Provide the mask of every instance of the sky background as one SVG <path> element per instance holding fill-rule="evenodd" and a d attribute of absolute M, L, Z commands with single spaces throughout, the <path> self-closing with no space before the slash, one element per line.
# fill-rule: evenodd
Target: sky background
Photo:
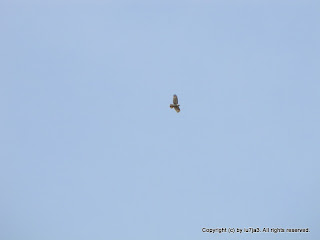
<path fill-rule="evenodd" d="M 320 240 L 320 107 L 320 13 L 320 1 L 190 1 L 39 1 L 1 0 L 0 5 L 0 199 L 0 240 L 51 240 L 117 239 L 157 240 L 262 239 Z M 200 231 L 204 228 L 242 228 L 247 227 L 310 228 L 310 233 L 211 234 Z M 169 107 L 174 93 L 178 95 L 182 111 L 178 114 Z"/>

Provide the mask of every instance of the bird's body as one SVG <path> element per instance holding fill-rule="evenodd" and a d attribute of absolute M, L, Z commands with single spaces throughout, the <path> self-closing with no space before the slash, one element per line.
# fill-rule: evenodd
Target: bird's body
<path fill-rule="evenodd" d="M 172 109 L 173 107 L 178 114 L 180 111 L 179 105 L 180 106 L 178 103 L 178 99 L 177 95 L 173 95 L 173 104 L 170 104 L 170 108 Z"/>

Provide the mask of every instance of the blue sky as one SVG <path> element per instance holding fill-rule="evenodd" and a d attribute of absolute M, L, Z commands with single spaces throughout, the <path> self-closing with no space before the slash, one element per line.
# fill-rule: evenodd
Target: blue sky
<path fill-rule="evenodd" d="M 131 1 L 46 1 L 4 1 L 0 2 L 0 104 L 1 112 L 0 191 L 0 238 L 9 240 L 145 239 L 302 239 L 315 240 L 320 238 L 320 178 L 319 174 L 320 144 L 320 83 L 319 78 L 320 48 L 320 3 L 316 1 L 168 1 L 161 2 Z M 231 227 L 310 228 L 311 234 L 207 234 L 200 231 L 204 228 Z M 181 110 L 179 114 L 169 108 L 173 94 L 178 94 Z"/>

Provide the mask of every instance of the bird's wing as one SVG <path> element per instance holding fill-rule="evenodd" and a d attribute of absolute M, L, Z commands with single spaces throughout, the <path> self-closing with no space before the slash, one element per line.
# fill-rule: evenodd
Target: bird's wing
<path fill-rule="evenodd" d="M 173 102 L 174 104 L 178 104 L 178 99 L 177 95 L 173 95 Z"/>
<path fill-rule="evenodd" d="M 178 113 L 180 112 L 180 110 L 179 106 L 174 106 L 175 111 Z"/>

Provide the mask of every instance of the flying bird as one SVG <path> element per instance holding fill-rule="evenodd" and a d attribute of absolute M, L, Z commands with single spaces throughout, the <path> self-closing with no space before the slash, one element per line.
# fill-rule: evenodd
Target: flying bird
<path fill-rule="evenodd" d="M 178 103 L 178 99 L 177 95 L 174 94 L 173 97 L 173 104 L 170 104 L 170 108 L 172 109 L 173 107 L 178 114 L 180 111 L 179 105 L 180 106 Z"/>

